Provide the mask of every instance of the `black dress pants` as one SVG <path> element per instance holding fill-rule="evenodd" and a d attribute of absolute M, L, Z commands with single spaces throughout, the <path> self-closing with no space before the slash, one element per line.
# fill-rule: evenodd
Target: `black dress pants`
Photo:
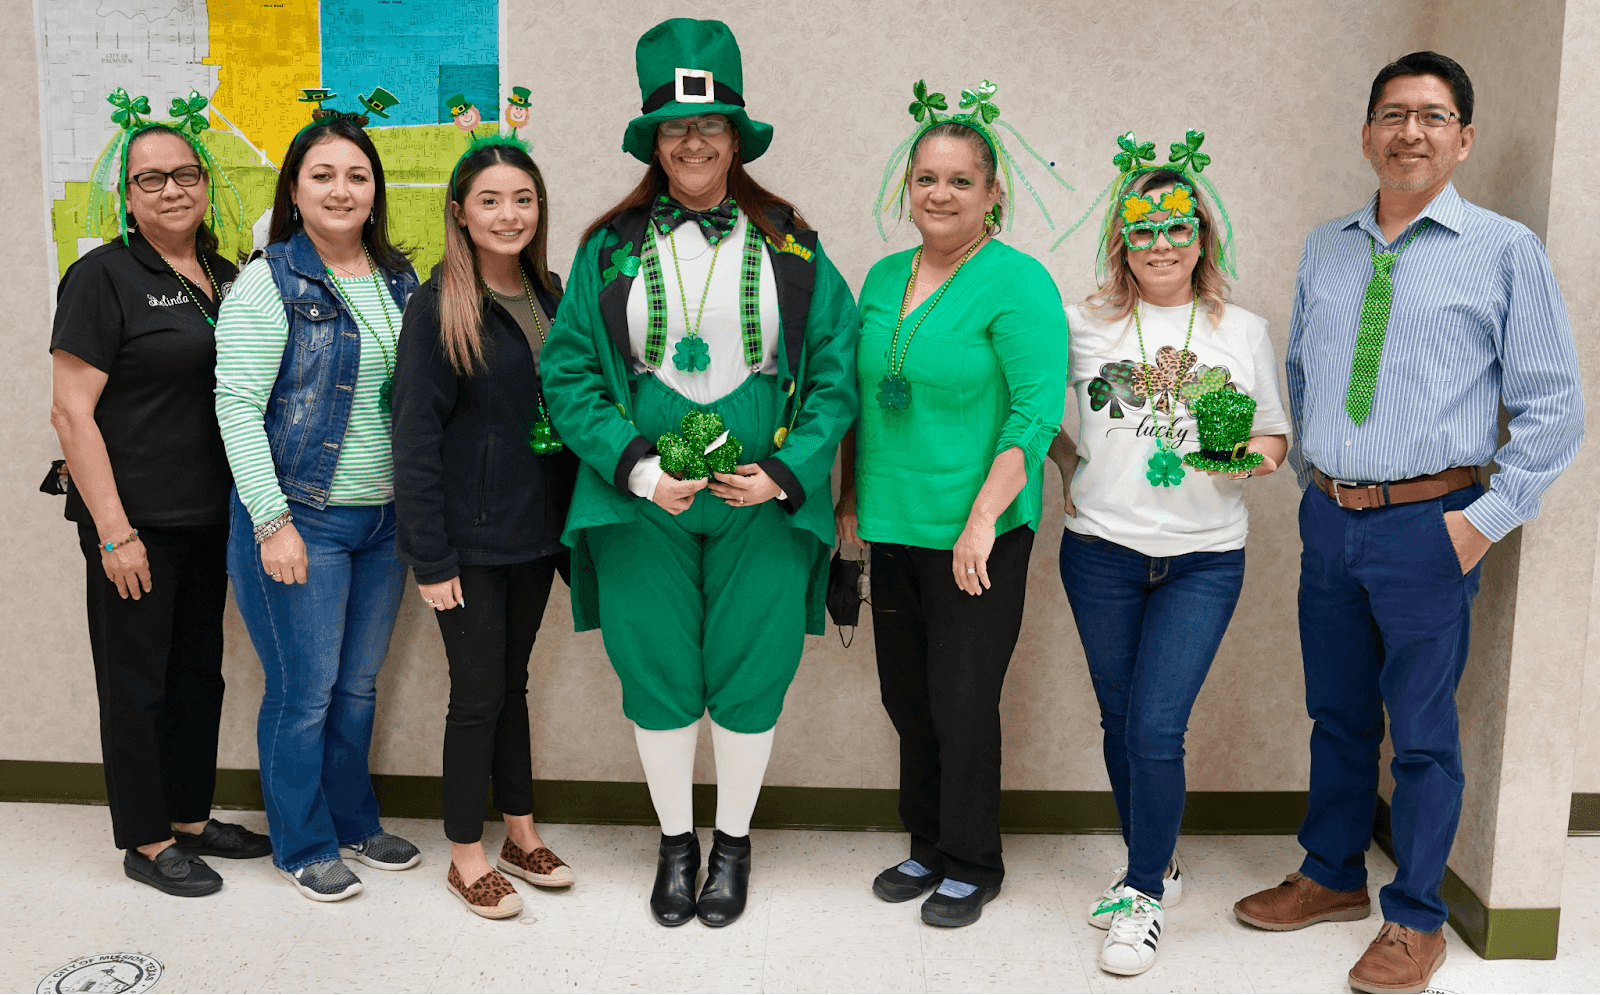
<path fill-rule="evenodd" d="M 172 823 L 201 822 L 209 817 L 215 785 L 218 732 L 224 692 L 222 618 L 226 600 L 227 524 L 194 528 L 140 528 L 140 535 L 150 567 L 151 589 L 137 600 L 122 598 L 105 573 L 94 527 L 79 525 L 80 545 L 86 560 L 86 607 L 99 705 L 102 754 L 115 846 L 125 850 L 170 839 Z"/>
<path fill-rule="evenodd" d="M 448 658 L 450 689 L 443 751 L 443 810 L 446 835 L 454 844 L 480 841 L 491 783 L 495 808 L 506 815 L 529 815 L 533 809 L 531 751 L 527 693 L 529 659 L 558 567 L 566 575 L 567 552 L 530 561 L 499 566 L 462 566 L 459 573 L 464 606 L 436 613 Z"/>
<path fill-rule="evenodd" d="M 976 597 L 961 590 L 952 578 L 952 551 L 876 542 L 871 547 L 872 619 L 882 701 L 901 739 L 899 814 L 911 837 L 911 859 L 946 877 L 984 887 L 997 887 L 1005 876 L 999 827 L 1001 748 L 1000 698 L 1003 682 L 1020 631 L 1034 531 L 1023 525 L 997 538 L 986 567 L 992 586 Z"/>

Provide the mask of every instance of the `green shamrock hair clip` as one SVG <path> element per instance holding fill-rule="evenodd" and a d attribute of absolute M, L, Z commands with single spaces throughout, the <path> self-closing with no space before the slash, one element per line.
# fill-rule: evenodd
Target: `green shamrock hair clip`
<path fill-rule="evenodd" d="M 939 125 L 953 123 L 964 125 L 977 132 L 989 146 L 994 156 L 998 176 L 1015 201 L 1019 185 L 1030 195 L 1052 230 L 1056 227 L 1044 200 L 1024 172 L 1020 157 L 1012 153 L 1004 137 L 1005 132 L 1030 156 L 1039 163 L 1053 180 L 1068 192 L 1074 190 L 1010 123 L 1000 119 L 1001 111 L 993 99 L 999 87 L 985 78 L 978 85 L 960 91 L 959 113 L 948 113 L 948 103 L 944 94 L 930 91 L 925 80 L 918 80 L 912 87 L 913 100 L 906 110 L 915 122 L 912 134 L 896 146 L 886 163 L 873 211 L 880 237 L 888 239 L 881 217 L 898 203 L 905 186 L 908 161 L 918 142 L 926 132 Z M 1008 229 L 1015 223 L 1013 215 L 1006 220 Z"/>
<path fill-rule="evenodd" d="M 687 413 L 681 420 L 678 433 L 667 432 L 657 439 L 657 449 L 661 457 L 660 468 L 680 480 L 708 479 L 714 473 L 733 473 L 742 452 L 742 444 L 730 434 L 722 444 L 711 449 L 713 443 L 725 432 L 723 420 L 717 413 L 696 411 Z"/>

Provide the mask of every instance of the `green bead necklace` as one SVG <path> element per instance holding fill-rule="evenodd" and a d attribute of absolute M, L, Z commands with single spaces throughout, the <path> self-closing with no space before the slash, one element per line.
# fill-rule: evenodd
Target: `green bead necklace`
<path fill-rule="evenodd" d="M 692 326 L 689 320 L 689 310 L 676 247 L 675 231 L 667 237 L 680 290 L 680 298 L 683 310 L 686 333 L 679 341 L 674 351 L 673 361 L 676 368 L 686 373 L 701 372 L 707 369 L 710 361 L 708 344 L 701 338 L 699 330 L 710 285 L 721 247 L 728 239 L 719 239 L 716 243 L 697 312 Z"/>
<path fill-rule="evenodd" d="M 382 352 L 386 374 L 384 381 L 380 386 L 378 402 L 380 413 L 391 414 L 393 405 L 392 400 L 394 365 L 391 350 L 397 339 L 388 308 L 382 308 L 390 336 L 387 344 L 374 327 L 343 292 L 331 268 L 325 263 L 325 270 L 338 297 L 378 343 Z M 387 293 L 387 289 L 379 279 L 378 270 L 367 247 L 363 243 L 363 250 L 369 266 L 369 275 L 380 294 Z"/>
<path fill-rule="evenodd" d="M 880 380 L 877 401 L 880 410 L 902 410 L 910 406 L 910 385 L 902 373 L 911 341 L 921 325 L 932 312 L 961 269 L 985 240 L 981 235 L 966 252 L 948 278 L 941 284 L 931 302 L 907 335 L 902 346 L 900 342 L 900 335 L 904 321 L 911 309 L 911 302 L 923 254 L 923 247 L 919 247 L 914 258 L 912 273 L 908 281 L 897 321 L 887 355 L 887 374 Z"/>
<path fill-rule="evenodd" d="M 564 443 L 551 422 L 544 401 L 541 382 L 537 395 L 537 416 L 528 433 L 526 441 L 532 451 L 541 455 L 559 453 L 565 449 Z M 547 341 L 547 333 L 540 307 L 525 272 L 519 264 L 519 273 L 524 289 L 524 296 L 532 313 L 541 346 Z M 497 295 L 484 282 L 483 287 L 493 296 Z"/>
<path fill-rule="evenodd" d="M 1156 430 L 1156 448 L 1147 463 L 1146 477 L 1152 487 L 1179 486 L 1184 480 L 1184 465 L 1181 458 L 1168 442 L 1172 435 L 1177 418 L 1178 398 L 1174 389 L 1165 435 L 1161 434 L 1153 381 L 1153 367 L 1149 363 L 1143 338 L 1140 317 L 1141 301 L 1136 301 L 1134 317 L 1141 358 L 1141 372 L 1147 397 L 1152 405 L 1152 417 Z M 1182 371 L 1191 340 L 1198 300 L 1196 296 L 1192 301 L 1186 336 L 1182 349 L 1178 355 L 1178 369 Z"/>
<path fill-rule="evenodd" d="M 215 328 L 216 322 L 200 303 L 198 287 L 182 275 L 166 257 L 158 252 L 163 261 L 178 279 L 193 303 L 200 309 L 204 318 L 211 327 Z M 197 252 L 198 257 L 207 276 L 211 283 L 213 294 L 218 293 L 218 283 L 209 268 L 209 264 L 203 252 Z"/>

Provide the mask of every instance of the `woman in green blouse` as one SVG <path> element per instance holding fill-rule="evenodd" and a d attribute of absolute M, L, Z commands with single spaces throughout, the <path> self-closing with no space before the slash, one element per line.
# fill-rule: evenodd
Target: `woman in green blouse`
<path fill-rule="evenodd" d="M 910 859 L 878 875 L 873 892 L 888 902 L 908 901 L 939 885 L 920 910 L 923 921 L 940 926 L 968 925 L 998 892 L 1004 873 L 998 824 L 1001 731 L 998 700 L 1022 619 L 1029 555 L 1041 512 L 1041 464 L 1062 415 L 1069 340 L 1060 295 L 1044 266 L 997 239 L 1004 192 L 996 177 L 995 153 L 982 131 L 956 120 L 926 130 L 914 147 L 906 180 L 912 219 L 923 238 L 921 247 L 884 257 L 868 274 L 860 299 L 862 326 L 857 358 L 863 404 L 854 439 L 846 442 L 844 487 L 837 513 L 841 539 L 872 544 L 873 621 L 882 700 L 901 738 L 900 814 L 911 835 Z"/>

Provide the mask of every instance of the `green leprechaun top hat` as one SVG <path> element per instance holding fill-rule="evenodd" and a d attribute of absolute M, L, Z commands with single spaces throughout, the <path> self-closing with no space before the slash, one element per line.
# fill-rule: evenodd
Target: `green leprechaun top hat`
<path fill-rule="evenodd" d="M 456 93 L 447 98 L 446 103 L 452 116 L 459 116 L 465 113 L 474 106 L 462 93 Z"/>
<path fill-rule="evenodd" d="M 1253 398 L 1234 390 L 1218 389 L 1206 393 L 1189 405 L 1189 410 L 1197 418 L 1199 451 L 1183 456 L 1184 463 L 1202 470 L 1230 472 L 1254 469 L 1264 461 L 1264 455 L 1246 451 L 1257 405 Z"/>
<path fill-rule="evenodd" d="M 393 107 L 400 101 L 384 88 L 380 86 L 375 88 L 370 95 L 362 95 L 358 97 L 360 103 L 372 113 L 383 118 L 389 117 L 387 109 Z"/>
<path fill-rule="evenodd" d="M 531 92 L 529 88 L 517 86 L 512 88 L 512 93 L 508 98 L 508 102 L 519 107 L 528 108 L 531 106 Z"/>
<path fill-rule="evenodd" d="M 636 67 L 641 91 L 642 113 L 627 125 L 622 148 L 646 164 L 652 160 L 657 127 L 662 121 L 708 114 L 725 114 L 738 129 L 741 160 L 749 162 L 763 154 L 771 143 L 772 125 L 752 120 L 745 111 L 740 48 L 729 27 L 721 21 L 674 18 L 657 25 L 641 36 L 636 47 Z"/>

